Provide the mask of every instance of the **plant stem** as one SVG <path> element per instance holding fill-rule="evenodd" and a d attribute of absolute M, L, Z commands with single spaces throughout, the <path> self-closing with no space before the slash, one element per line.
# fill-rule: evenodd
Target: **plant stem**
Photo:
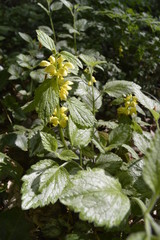
<path fill-rule="evenodd" d="M 55 45 L 56 43 L 56 36 L 53 22 L 50 10 L 49 13 L 49 17 L 51 26 L 53 33 L 54 39 Z"/>
<path fill-rule="evenodd" d="M 80 147 L 80 166 L 83 167 L 83 163 L 82 154 L 82 149 Z"/>
<path fill-rule="evenodd" d="M 76 56 L 77 54 L 77 42 L 76 37 L 76 33 L 75 31 L 74 33 L 74 49 Z M 73 18 L 73 27 L 76 32 L 76 15 L 75 10 L 74 9 Z"/>
<path fill-rule="evenodd" d="M 148 206 L 145 214 L 147 214 L 151 212 L 156 202 L 158 197 L 157 194 L 154 194 L 149 204 L 149 206 Z"/>
<path fill-rule="evenodd" d="M 68 148 L 64 137 L 63 131 L 60 125 L 59 128 L 60 137 L 63 143 L 65 148 L 67 149 Z"/>
<path fill-rule="evenodd" d="M 56 46 L 56 36 L 53 22 L 52 17 L 52 15 L 50 9 L 50 5 L 48 1 L 47 0 L 48 6 L 48 14 L 50 21 L 51 26 L 53 34 L 55 44 Z M 55 48 L 55 52 L 56 54 L 56 50 Z"/>
<path fill-rule="evenodd" d="M 94 92 L 94 87 L 92 82 L 92 96 L 93 106 L 92 104 L 93 110 L 93 114 L 95 117 L 95 105 Z M 92 77 L 92 76 L 91 75 L 91 77 Z"/>

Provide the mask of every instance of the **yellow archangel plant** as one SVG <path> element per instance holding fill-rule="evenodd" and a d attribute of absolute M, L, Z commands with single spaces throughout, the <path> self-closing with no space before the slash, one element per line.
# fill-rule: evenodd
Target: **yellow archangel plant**
<path fill-rule="evenodd" d="M 137 114 L 136 108 L 137 102 L 138 99 L 134 96 L 132 96 L 131 94 L 129 95 L 125 98 L 124 99 L 124 105 L 126 106 L 122 107 L 119 107 L 117 110 L 118 114 L 122 114 L 127 115 Z"/>
<path fill-rule="evenodd" d="M 72 82 L 67 80 L 67 81 L 63 78 L 65 77 L 70 73 L 70 69 L 74 69 L 74 68 L 73 64 L 65 60 L 61 55 L 57 58 L 51 55 L 48 59 L 50 61 L 42 60 L 40 64 L 41 67 L 45 67 L 45 72 L 51 76 L 53 77 L 54 76 L 57 78 L 59 87 L 59 96 L 62 102 L 67 100 L 68 93 L 68 89 L 69 90 L 73 89 L 69 86 L 73 84 Z"/>

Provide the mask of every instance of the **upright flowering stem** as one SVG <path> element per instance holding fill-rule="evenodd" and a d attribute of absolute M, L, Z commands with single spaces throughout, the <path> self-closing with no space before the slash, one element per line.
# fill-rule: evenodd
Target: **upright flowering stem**
<path fill-rule="evenodd" d="M 77 32 L 74 32 L 74 47 L 75 53 L 77 56 L 77 46 L 76 33 Z M 76 10 L 74 10 L 73 17 L 73 24 L 74 30 L 76 31 Z"/>
<path fill-rule="evenodd" d="M 50 5 L 48 1 L 47 0 L 48 6 L 48 14 L 50 21 L 51 26 L 53 34 L 55 45 L 56 43 L 56 36 L 53 22 L 52 17 L 52 15 L 50 9 Z M 55 51 L 56 53 L 56 48 Z"/>
<path fill-rule="evenodd" d="M 63 130 L 59 124 L 59 129 L 60 137 L 63 143 L 65 148 L 67 149 L 68 148 L 65 140 Z"/>
<path fill-rule="evenodd" d="M 82 154 L 82 149 L 80 147 L 80 163 L 81 167 L 83 167 L 83 163 Z"/>
<path fill-rule="evenodd" d="M 61 140 L 62 141 L 65 148 L 67 148 L 66 142 L 64 136 L 63 130 L 61 126 L 60 125 L 58 126 Z M 58 102 L 57 109 L 58 116 L 60 119 L 60 105 Z M 56 80 L 58 88 L 59 88 L 58 83 L 58 78 L 56 78 Z"/>

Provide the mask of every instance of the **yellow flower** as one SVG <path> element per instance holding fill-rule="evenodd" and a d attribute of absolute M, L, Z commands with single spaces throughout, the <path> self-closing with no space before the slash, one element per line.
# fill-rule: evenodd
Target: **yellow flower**
<path fill-rule="evenodd" d="M 54 110 L 53 115 L 53 116 L 50 117 L 50 122 L 55 128 L 58 124 L 59 125 L 63 128 L 65 128 L 67 125 L 68 118 L 66 114 L 66 113 L 68 109 L 65 107 L 61 107 L 58 114 L 57 108 Z"/>
<path fill-rule="evenodd" d="M 62 80 L 61 78 L 59 82 L 60 82 L 60 87 L 59 94 L 61 101 L 66 101 L 67 99 L 68 94 L 70 94 L 67 92 L 73 88 L 69 86 L 73 84 L 71 81 L 64 81 L 64 79 Z"/>
<path fill-rule="evenodd" d="M 88 83 L 88 85 L 91 86 L 93 85 L 94 82 L 95 84 L 96 80 L 94 76 L 93 75 L 91 79 Z"/>
<path fill-rule="evenodd" d="M 42 61 L 41 61 L 40 65 L 41 67 L 45 67 L 45 72 L 52 76 L 64 77 L 68 75 L 69 72 L 70 74 L 70 69 L 74 69 L 74 67 L 72 63 L 65 61 L 65 59 L 61 56 L 56 59 L 51 55 L 48 59 L 49 61 L 44 60 Z"/>
<path fill-rule="evenodd" d="M 50 124 L 51 122 L 53 126 L 56 127 L 59 123 L 59 121 L 57 117 L 51 116 L 50 119 Z"/>
<path fill-rule="evenodd" d="M 124 105 L 126 106 L 122 107 L 119 107 L 117 110 L 118 114 L 122 114 L 127 115 L 137 114 L 136 108 L 137 102 L 138 99 L 134 96 L 130 95 L 129 95 L 125 98 L 124 99 Z"/>

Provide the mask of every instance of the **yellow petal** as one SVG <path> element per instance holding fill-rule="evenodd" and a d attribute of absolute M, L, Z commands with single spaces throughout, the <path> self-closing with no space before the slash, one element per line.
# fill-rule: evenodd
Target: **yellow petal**
<path fill-rule="evenodd" d="M 68 71 L 66 69 L 62 68 L 61 67 L 58 71 L 58 75 L 61 76 L 67 76 L 68 75 Z"/>
<path fill-rule="evenodd" d="M 96 81 L 95 77 L 93 75 L 92 77 L 92 82 L 95 83 Z"/>
<path fill-rule="evenodd" d="M 75 68 L 73 64 L 69 62 L 67 62 L 63 65 L 66 67 L 70 69 L 74 69 Z"/>
<path fill-rule="evenodd" d="M 57 115 L 57 109 L 56 107 L 53 113 L 53 115 Z"/>
<path fill-rule="evenodd" d="M 60 114 L 61 114 L 65 113 L 68 109 L 65 107 L 61 107 L 60 110 Z"/>
<path fill-rule="evenodd" d="M 62 64 L 64 60 L 64 59 L 61 55 L 57 60 L 58 64 Z"/>
<path fill-rule="evenodd" d="M 54 65 L 55 63 L 55 59 L 52 55 L 47 59 L 51 62 L 50 63 Z"/>
<path fill-rule="evenodd" d="M 42 60 L 44 61 L 41 61 L 39 65 L 42 67 L 46 67 L 50 65 L 50 62 L 46 61 L 47 60 Z"/>
<path fill-rule="evenodd" d="M 91 86 L 92 84 L 91 80 L 90 82 L 89 80 L 88 85 Z"/>
<path fill-rule="evenodd" d="M 53 126 L 57 126 L 59 123 L 59 121 L 57 117 L 53 117 L 53 115 L 50 119 L 50 123 L 51 122 Z"/>
<path fill-rule="evenodd" d="M 61 121 L 60 119 L 59 125 L 63 128 L 65 128 L 67 125 L 67 120 L 63 119 Z"/>
<path fill-rule="evenodd" d="M 46 72 L 53 76 L 57 74 L 57 72 L 55 66 L 51 65 L 49 65 L 49 66 L 45 68 L 45 72 Z"/>

